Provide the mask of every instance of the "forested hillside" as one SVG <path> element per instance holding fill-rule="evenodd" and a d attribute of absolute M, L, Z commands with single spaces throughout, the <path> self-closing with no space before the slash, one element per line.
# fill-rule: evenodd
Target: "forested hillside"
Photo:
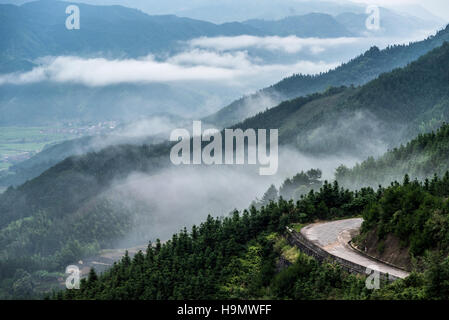
<path fill-rule="evenodd" d="M 362 186 L 371 186 L 386 185 L 395 180 L 399 180 L 407 173 L 412 179 L 416 178 L 422 180 L 430 177 L 435 173 L 441 176 L 449 169 L 449 125 L 445 124 L 434 132 L 423 134 L 419 134 L 418 137 L 398 147 L 394 148 L 378 158 L 370 157 L 366 160 L 352 168 L 341 166 L 336 170 L 336 179 L 342 184 L 347 187 L 354 188 L 358 188 Z"/>
<path fill-rule="evenodd" d="M 163 245 L 157 240 L 155 247 L 150 243 L 145 254 L 139 253 L 131 260 L 127 255 L 103 275 L 98 276 L 92 268 L 88 278 L 82 281 L 80 290 L 68 290 L 52 295 L 57 299 L 265 299 L 448 299 L 449 265 L 447 255 L 447 237 L 449 211 L 445 199 L 449 194 L 449 173 L 441 180 L 437 178 L 427 185 L 409 181 L 407 176 L 403 184 L 395 183 L 386 189 L 382 188 L 375 192 L 371 187 L 354 192 L 340 188 L 336 181 L 332 186 L 326 182 L 318 192 L 310 192 L 295 204 L 281 199 L 257 210 L 253 207 L 241 214 L 235 211 L 232 216 L 222 219 L 209 218 L 198 227 L 194 226 L 189 234 L 185 229 Z M 313 259 L 298 252 L 292 257 L 290 248 L 281 242 L 287 224 L 296 223 L 304 224 L 319 219 L 330 219 L 354 216 L 362 212 L 366 220 L 363 226 L 364 233 L 377 225 L 382 236 L 389 232 L 397 233 L 407 245 L 412 245 L 412 253 L 423 261 L 408 278 L 389 284 L 383 283 L 381 289 L 372 291 L 366 289 L 363 277 L 351 275 L 343 271 L 336 265 L 325 263 L 320 265 Z M 276 273 L 276 266 L 281 256 L 286 259 L 285 250 L 289 251 L 293 264 Z"/>
<path fill-rule="evenodd" d="M 251 110 L 254 110 L 253 104 L 257 103 L 258 99 L 272 99 L 273 106 L 282 101 L 317 92 L 321 92 L 332 86 L 348 86 L 353 85 L 357 86 L 365 83 L 377 77 L 381 74 L 406 65 L 435 48 L 441 46 L 445 41 L 449 41 L 449 26 L 425 40 L 405 45 L 397 45 L 391 46 L 383 50 L 374 47 L 358 57 L 328 72 L 317 75 L 306 75 L 298 74 L 284 79 L 278 83 L 264 89 L 253 95 L 239 99 L 229 105 L 216 113 L 204 119 L 216 125 L 224 127 L 234 124 L 251 115 Z"/>
<path fill-rule="evenodd" d="M 138 146 L 125 145 L 110 147 L 96 153 L 70 157 L 54 166 L 35 179 L 29 181 L 17 188 L 9 188 L 0 197 L 0 276 L 1 294 L 3 298 L 22 294 L 3 290 L 12 287 L 13 283 L 23 278 L 23 273 L 29 274 L 40 270 L 55 271 L 87 255 L 94 254 L 100 249 L 127 235 L 133 228 L 142 223 L 134 212 L 123 206 L 119 208 L 106 197 L 98 197 L 110 186 L 111 180 L 125 177 L 134 170 L 153 172 L 166 165 L 164 153 L 160 153 L 161 146 Z M 27 294 L 34 294 L 32 287 Z"/>
<path fill-rule="evenodd" d="M 323 299 L 329 294 L 335 294 L 336 298 L 355 297 L 355 291 L 361 293 L 366 291 L 361 280 L 344 273 L 336 266 L 320 266 L 310 258 L 300 254 L 296 267 L 276 276 L 276 264 L 279 254 L 274 247 L 279 246 L 279 236 L 283 234 L 287 225 L 293 222 L 310 222 L 317 218 L 324 219 L 357 215 L 367 203 L 376 198 L 376 193 L 371 189 L 366 189 L 356 193 L 340 189 L 337 183 L 333 185 L 325 183 L 319 192 L 312 192 L 296 204 L 282 200 L 276 203 L 272 202 L 259 210 L 252 208 L 241 213 L 235 212 L 229 217 L 215 219 L 209 216 L 207 220 L 199 226 L 193 226 L 191 232 L 184 230 L 162 245 L 158 240 L 154 247 L 150 244 L 145 254 L 138 254 L 132 260 L 127 256 L 103 275 L 99 277 L 92 271 L 87 282 L 83 282 L 81 290 L 68 291 L 57 296 L 69 299 L 224 299 L 234 298 L 245 299 L 269 297 L 297 297 Z M 291 282 L 293 276 L 298 278 Z M 327 281 L 331 278 L 336 282 Z"/>
<path fill-rule="evenodd" d="M 330 154 L 367 156 L 381 154 L 386 147 L 392 148 L 415 137 L 419 133 L 438 128 L 444 122 L 448 120 L 449 86 L 449 76 L 447 72 L 449 65 L 449 44 L 445 43 L 404 68 L 387 73 L 361 87 L 349 87 L 331 88 L 321 94 L 315 94 L 283 102 L 278 106 L 244 121 L 234 127 L 245 128 L 279 128 L 279 138 L 282 143 L 295 149 L 315 155 L 319 154 L 323 155 Z"/>
<path fill-rule="evenodd" d="M 406 174 L 402 184 L 395 182 L 385 189 L 380 189 L 382 194 L 380 200 L 367 206 L 363 212 L 364 221 L 361 230 L 361 234 L 355 239 L 355 243 L 372 255 L 388 261 L 404 254 L 408 259 L 401 259 L 405 262 L 403 266 L 416 272 L 432 273 L 432 286 L 421 295 L 445 300 L 449 297 L 447 288 L 448 274 L 448 243 L 449 209 L 447 199 L 449 192 L 449 171 L 441 178 L 435 175 L 433 179 L 426 179 L 423 183 L 416 180 L 411 181 Z M 390 259 L 384 259 L 389 255 Z"/>
<path fill-rule="evenodd" d="M 54 165 L 68 157 L 91 151 L 89 147 L 91 142 L 92 137 L 82 137 L 84 138 L 75 139 L 62 142 L 45 148 L 40 152 L 28 159 L 13 165 L 7 170 L 2 171 L 0 174 L 0 186 L 16 186 L 22 184 L 28 180 L 36 177 Z"/>
<path fill-rule="evenodd" d="M 134 137 L 125 137 L 113 133 L 109 135 L 90 136 L 64 141 L 60 143 L 46 147 L 40 152 L 28 159 L 13 165 L 7 170 L 0 172 L 0 186 L 8 187 L 20 185 L 38 176 L 45 171 L 67 158 L 73 156 L 79 156 L 91 152 L 97 152 L 110 145 L 123 144 L 140 145 L 144 143 L 150 145 L 159 143 L 166 140 L 166 137 L 158 134 L 150 136 Z"/>
<path fill-rule="evenodd" d="M 288 101 L 275 108 L 251 118 L 236 126 L 240 128 L 279 128 L 279 136 L 281 147 L 292 147 L 298 150 L 317 155 L 352 154 L 372 151 L 368 147 L 372 140 L 392 143 L 417 131 L 423 120 L 431 120 L 438 115 L 444 118 L 431 122 L 436 124 L 447 116 L 438 112 L 446 102 L 448 90 L 447 72 L 449 61 L 449 44 L 445 44 L 405 68 L 386 74 L 364 86 L 359 88 L 334 88 L 323 93 Z M 125 177 L 132 172 L 154 173 L 169 164 L 170 143 L 151 146 L 117 146 L 64 160 L 41 175 L 16 188 L 11 188 L 0 196 L 0 226 L 4 233 L 2 249 L 20 256 L 23 252 L 32 253 L 40 253 L 42 248 L 33 247 L 36 242 L 30 239 L 32 227 L 22 233 L 22 240 L 17 240 L 10 231 L 25 226 L 22 222 L 29 218 L 34 223 L 40 223 L 38 217 L 44 216 L 43 221 L 57 219 L 62 223 L 80 214 L 90 215 L 97 223 L 105 217 L 101 214 L 95 219 L 97 196 L 109 187 L 112 181 Z M 105 241 L 114 235 L 122 235 L 121 231 L 109 234 L 105 231 L 83 237 L 78 237 L 78 241 L 88 243 Z M 58 250 L 66 245 L 66 241 L 77 238 L 70 232 L 64 232 L 54 248 Z M 362 112 L 370 115 L 375 121 L 367 122 L 370 118 L 363 117 L 355 118 L 351 125 L 342 126 L 342 122 Z M 52 238 L 56 229 L 46 228 L 45 237 Z M 8 254 L 10 260 L 15 256 Z"/>

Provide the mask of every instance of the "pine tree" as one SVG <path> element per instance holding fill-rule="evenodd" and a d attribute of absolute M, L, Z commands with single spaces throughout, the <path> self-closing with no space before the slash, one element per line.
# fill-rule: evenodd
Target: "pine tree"
<path fill-rule="evenodd" d="M 272 184 L 267 191 L 266 191 L 261 200 L 261 204 L 264 206 L 266 206 L 272 201 L 277 201 L 278 197 L 278 191 L 274 185 Z"/>

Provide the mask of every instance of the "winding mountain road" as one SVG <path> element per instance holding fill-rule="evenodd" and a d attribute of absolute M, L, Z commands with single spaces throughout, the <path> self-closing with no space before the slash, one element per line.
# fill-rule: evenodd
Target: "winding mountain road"
<path fill-rule="evenodd" d="M 342 258 L 365 267 L 369 267 L 373 270 L 377 270 L 381 272 L 390 274 L 399 278 L 405 278 L 410 274 L 405 271 L 383 263 L 379 261 L 370 258 L 353 249 L 348 243 L 358 232 L 364 219 L 360 218 L 354 218 L 352 219 L 348 219 L 329 222 L 322 222 L 309 225 L 301 229 L 301 234 L 307 239 L 324 250 L 335 256 Z"/>

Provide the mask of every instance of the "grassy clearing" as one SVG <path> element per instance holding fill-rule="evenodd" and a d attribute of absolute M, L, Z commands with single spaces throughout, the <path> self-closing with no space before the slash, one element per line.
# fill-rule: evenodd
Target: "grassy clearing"
<path fill-rule="evenodd" d="M 296 224 L 292 224 L 290 227 L 297 232 L 300 232 L 301 230 L 305 225 L 306 224 L 294 223 Z"/>

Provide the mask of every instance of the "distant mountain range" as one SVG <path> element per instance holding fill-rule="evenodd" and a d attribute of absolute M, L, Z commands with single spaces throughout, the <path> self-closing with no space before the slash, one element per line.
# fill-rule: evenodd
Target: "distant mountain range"
<path fill-rule="evenodd" d="M 363 11 L 354 9 L 350 14 L 360 15 L 356 21 L 321 13 L 306 13 L 276 20 L 256 19 L 218 24 L 170 15 L 159 16 L 146 14 L 141 11 L 120 6 L 94 6 L 80 3 L 82 26 L 80 30 L 68 31 L 65 27 L 67 2 L 43 0 L 20 5 L 0 5 L 0 74 L 29 70 L 38 65 L 37 59 L 48 55 L 53 56 L 67 55 L 88 58 L 97 57 L 109 59 L 121 59 L 142 57 L 151 53 L 163 60 L 168 56 L 185 50 L 187 41 L 194 38 L 203 37 L 250 35 L 255 36 L 278 36 L 295 35 L 299 37 L 357 37 L 357 27 L 364 31 Z M 78 120 L 97 121 L 121 119 L 128 122 L 139 116 L 146 116 L 163 111 L 184 116 L 188 114 L 200 118 L 225 105 L 241 94 L 243 89 L 229 88 L 218 83 L 201 84 L 201 87 L 182 83 L 165 83 L 121 84 L 86 88 L 83 84 L 44 81 L 36 83 L 10 84 L 0 84 L 0 125 L 46 125 L 53 122 Z M 273 107 L 283 100 L 322 90 L 331 85 L 361 84 L 379 74 L 417 58 L 417 53 L 404 61 L 384 62 L 392 67 L 380 68 L 374 72 L 368 71 L 377 67 L 366 66 L 368 74 L 341 75 L 337 72 L 329 74 L 324 81 L 313 77 L 287 79 L 278 86 L 232 104 L 230 108 L 226 108 L 215 116 L 207 117 L 214 125 L 232 125 L 269 107 Z M 412 31 L 427 25 L 410 17 L 405 22 L 390 12 L 389 21 L 398 21 L 397 25 Z M 260 50 L 256 53 L 268 59 L 277 56 L 276 64 L 291 63 L 283 61 L 281 52 L 268 53 Z M 282 89 L 283 83 L 295 89 Z M 301 59 L 295 56 L 288 59 Z"/>
<path fill-rule="evenodd" d="M 276 0 L 275 2 L 271 0 L 228 0 L 224 1 L 194 0 L 190 1 L 180 0 L 161 1 L 155 0 L 85 0 L 82 2 L 97 5 L 115 4 L 133 8 L 137 8 L 149 14 L 175 14 L 180 16 L 220 23 L 231 21 L 242 21 L 250 19 L 278 20 L 287 16 L 302 15 L 317 12 L 333 15 L 337 15 L 348 12 L 359 14 L 365 13 L 366 5 L 362 3 L 358 3 L 350 1 L 341 1 L 303 0 L 299 1 L 295 0 Z M 407 4 L 397 8 L 397 10 L 425 20 L 431 20 L 442 23 L 444 21 L 427 11 L 423 6 Z M 21 3 L 27 1 L 21 0 L 0 0 L 0 3 Z"/>
<path fill-rule="evenodd" d="M 212 36 L 225 35 L 229 36 L 245 34 L 258 35 L 262 33 L 249 26 L 237 23 L 230 23 L 219 25 L 207 22 L 173 16 L 150 16 L 138 10 L 117 6 L 95 6 L 83 4 L 77 4 L 82 14 L 82 27 L 74 32 L 69 32 L 65 26 L 65 21 L 68 15 L 64 12 L 69 3 L 58 1 L 43 0 L 24 4 L 22 6 L 6 5 L 0 5 L 0 27 L 2 40 L 1 47 L 1 72 L 16 71 L 21 66 L 29 66 L 33 59 L 48 55 L 76 55 L 87 56 L 100 54 L 104 57 L 137 57 L 168 50 L 176 46 L 176 42 L 203 36 Z"/>
<path fill-rule="evenodd" d="M 344 25 L 340 23 L 331 15 L 319 13 L 312 13 L 302 16 L 293 16 L 281 19 L 282 20 L 264 20 L 256 19 L 244 21 L 243 24 L 262 31 L 266 35 L 270 35 L 285 36 L 294 35 L 305 38 L 308 37 L 331 38 L 349 36 L 354 36 L 356 33 L 349 31 Z"/>
<path fill-rule="evenodd" d="M 44 56 L 73 55 L 87 56 L 98 55 L 105 57 L 135 58 L 148 55 L 149 53 L 172 52 L 179 46 L 179 42 L 201 37 L 252 35 L 258 36 L 295 34 L 304 37 L 340 37 L 353 35 L 341 25 L 331 16 L 323 14 L 316 14 L 303 17 L 296 17 L 274 22 L 249 22 L 243 23 L 235 22 L 218 24 L 171 15 L 159 16 L 150 16 L 138 10 L 117 6 L 95 6 L 77 3 L 82 13 L 82 27 L 75 32 L 69 32 L 65 27 L 65 21 L 68 15 L 64 12 L 69 3 L 58 1 L 42 0 L 17 6 L 11 5 L 0 5 L 0 29 L 2 39 L 0 61 L 0 72 L 4 73 L 30 68 L 33 64 L 33 59 Z M 293 26 L 292 32 L 287 30 Z"/>
<path fill-rule="evenodd" d="M 289 33 L 283 20 L 255 28 L 248 23 L 235 22 L 218 24 L 171 15 L 151 16 L 141 11 L 120 6 L 96 6 L 78 3 L 81 13 L 81 30 L 68 31 L 65 27 L 67 2 L 44 0 L 20 5 L 0 5 L 0 74 L 27 71 L 39 65 L 36 59 L 48 56 L 79 56 L 85 58 L 125 59 L 142 57 L 150 54 L 163 55 L 163 59 L 179 51 L 185 50 L 187 40 L 200 37 L 231 36 L 246 35 L 259 36 Z M 213 110 L 240 95 L 242 91 L 224 87 L 219 84 L 210 87 L 206 84 L 194 87 L 190 84 L 174 83 L 162 83 L 122 84 L 96 87 L 88 87 L 74 83 L 62 83 L 43 81 L 35 83 L 13 84 L 1 83 L 0 88 L 0 125 L 44 125 L 59 121 L 118 119 L 125 121 L 163 111 L 186 116 L 201 113 L 198 117 L 202 117 L 205 113 L 201 108 L 213 102 Z M 292 18 L 292 23 L 302 27 L 290 34 L 319 37 L 353 35 L 330 16 L 316 14 Z M 270 30 L 275 27 L 271 24 L 279 25 L 275 31 Z M 306 29 L 302 30 L 305 24 L 309 24 Z M 224 102 L 216 103 L 217 98 Z"/>
<path fill-rule="evenodd" d="M 203 119 L 206 122 L 211 123 L 219 127 L 228 127 L 240 122 L 244 119 L 274 106 L 285 100 L 291 99 L 313 93 L 323 91 L 332 86 L 338 87 L 342 85 L 349 86 L 362 84 L 377 77 L 382 73 L 405 65 L 449 40 L 449 27 L 425 40 L 407 45 L 396 46 L 381 50 L 373 48 L 362 55 L 329 72 L 317 76 L 295 75 L 284 80 L 253 95 L 239 99 L 216 113 Z M 55 146 L 30 159 L 24 166 L 19 165 L 11 169 L 5 176 L 0 178 L 0 186 L 17 185 L 35 177 L 69 155 L 78 153 L 77 143 L 72 142 L 59 146 Z M 99 99 L 96 109 L 100 112 L 111 112 L 109 100 Z M 31 108 L 24 113 L 36 118 L 49 116 L 42 111 Z M 62 112 L 67 114 L 68 110 L 64 109 L 66 99 L 62 101 L 51 111 L 55 114 Z M 2 94 L 3 99 L 11 100 L 14 95 L 14 91 L 7 87 Z M 43 96 L 39 99 L 45 99 L 46 90 L 36 92 L 28 104 L 32 106 L 32 101 L 38 99 L 37 95 Z M 361 152 L 367 156 L 374 152 L 372 148 L 366 148 Z M 278 109 L 264 113 L 264 117 L 277 113 Z M 115 90 L 113 86 L 112 89 L 105 88 L 94 90 L 97 92 Z M 68 100 L 72 99 L 71 95 L 77 92 L 65 92 Z M 150 94 L 147 99 L 152 99 L 151 91 L 145 90 Z M 10 113 L 7 117 L 12 117 L 15 113 Z M 295 111 L 295 104 L 290 104 Z M 20 86 L 14 90 L 22 90 Z M 302 125 L 296 124 L 301 130 Z M 156 85 L 154 93 L 158 91 Z M 306 114 L 305 119 L 310 119 Z M 18 108 L 12 108 L 11 112 Z M 49 86 L 44 84 L 44 88 Z M 85 116 L 86 111 L 82 111 Z M 104 109 L 100 106 L 104 105 Z M 7 114 L 6 110 L 3 114 Z"/>
<path fill-rule="evenodd" d="M 44 56 L 71 55 L 113 57 L 117 58 L 146 56 L 150 53 L 170 53 L 177 49 L 180 42 L 199 37 L 250 35 L 264 36 L 271 35 L 285 36 L 294 35 L 301 37 L 347 37 L 364 34 L 366 14 L 350 12 L 334 17 L 330 14 L 316 13 L 292 16 L 276 20 L 251 20 L 218 24 L 170 15 L 149 15 L 141 11 L 120 6 L 95 6 L 81 3 L 77 4 L 82 12 L 82 27 L 75 32 L 69 32 L 65 27 L 66 14 L 65 10 L 69 3 L 51 0 L 42 0 L 18 5 L 0 5 L 0 36 L 2 40 L 0 47 L 0 73 L 28 70 L 35 64 L 34 59 Z M 408 16 L 399 15 L 389 10 L 382 9 L 381 25 L 383 29 L 382 33 L 391 36 L 406 32 L 409 34 L 419 29 L 433 29 L 440 25 L 440 22 L 429 21 Z"/>

